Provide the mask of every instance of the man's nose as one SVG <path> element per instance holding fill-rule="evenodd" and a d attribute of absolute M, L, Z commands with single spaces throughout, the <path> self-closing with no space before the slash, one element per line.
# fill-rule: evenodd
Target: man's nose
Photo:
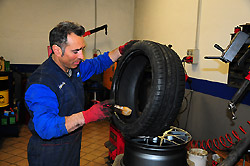
<path fill-rule="evenodd" d="M 80 59 L 84 59 L 84 53 L 81 49 L 78 53 L 78 58 Z"/>

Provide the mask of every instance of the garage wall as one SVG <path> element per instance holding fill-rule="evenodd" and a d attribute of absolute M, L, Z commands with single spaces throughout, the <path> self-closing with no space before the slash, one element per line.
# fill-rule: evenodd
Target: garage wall
<path fill-rule="evenodd" d="M 184 57 L 186 54 L 186 50 L 190 48 L 197 48 L 200 50 L 199 63 L 196 65 L 186 65 L 186 70 L 191 77 L 213 81 L 217 82 L 226 83 L 227 79 L 228 64 L 225 64 L 217 60 L 205 60 L 204 56 L 219 56 L 222 54 L 212 46 L 217 43 L 224 48 L 228 45 L 235 26 L 250 22 L 249 18 L 250 12 L 250 0 L 244 0 L 237 1 L 231 0 L 223 0 L 219 1 L 213 0 L 188 0 L 190 1 L 182 0 L 135 0 L 135 22 L 134 37 L 137 39 L 142 39 L 153 40 L 165 44 L 172 44 L 174 50 L 178 53 L 180 57 Z M 199 17 L 198 26 L 197 25 L 197 14 Z M 198 6 L 199 8 L 200 14 L 198 15 Z"/>
<path fill-rule="evenodd" d="M 36 0 L 0 0 L 0 21 L 1 19 L 0 28 L 0 56 L 2 56 L 13 64 L 40 64 L 47 58 L 48 35 L 49 31 L 57 24 L 61 21 L 70 20 L 83 25 L 88 30 L 95 28 L 95 1 L 97 2 L 97 27 L 108 23 L 108 35 L 104 35 L 104 31 L 96 32 L 97 43 L 96 47 L 102 51 L 102 52 L 113 49 L 133 38 L 133 32 L 134 0 L 70 0 L 42 0 L 44 1 Z M 91 58 L 93 54 L 92 51 L 94 47 L 94 33 L 92 35 L 86 38 L 87 45 L 85 58 Z"/>

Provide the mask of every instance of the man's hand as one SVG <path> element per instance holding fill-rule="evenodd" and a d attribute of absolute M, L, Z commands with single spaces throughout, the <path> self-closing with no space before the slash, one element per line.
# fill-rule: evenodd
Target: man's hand
<path fill-rule="evenodd" d="M 138 41 L 139 40 L 132 40 L 119 47 L 109 52 L 109 56 L 112 61 L 115 62 L 116 62 L 118 58 L 122 56 L 126 50 L 130 48 L 134 43 Z"/>
<path fill-rule="evenodd" d="M 130 48 L 133 44 L 137 42 L 139 40 L 130 40 L 130 41 L 126 43 L 123 45 L 122 45 L 118 48 L 121 55 L 123 55 L 126 50 Z"/>
<path fill-rule="evenodd" d="M 114 100 L 105 100 L 105 101 L 97 103 L 98 104 L 95 104 L 89 109 L 85 111 L 82 111 L 83 116 L 85 120 L 85 124 L 95 121 L 104 119 L 110 117 L 111 117 L 111 113 L 109 113 L 113 110 L 107 106 L 105 105 L 110 105 L 114 104 Z"/>
<path fill-rule="evenodd" d="M 73 114 L 70 116 L 66 116 L 65 119 L 65 126 L 68 132 L 69 133 L 82 126 L 83 126 L 84 122 L 84 118 L 83 117 L 82 112 L 77 113 Z"/>

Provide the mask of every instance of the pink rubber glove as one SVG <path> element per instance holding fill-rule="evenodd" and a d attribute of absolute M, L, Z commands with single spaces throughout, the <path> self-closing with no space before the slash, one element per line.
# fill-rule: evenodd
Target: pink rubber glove
<path fill-rule="evenodd" d="M 120 54 L 123 55 L 126 50 L 130 48 L 133 44 L 137 42 L 139 40 L 130 40 L 129 42 L 125 43 L 125 44 L 120 46 L 119 49 Z"/>
<path fill-rule="evenodd" d="M 114 104 L 114 100 L 106 100 L 102 102 L 98 102 L 98 103 L 93 105 L 92 107 L 85 111 L 82 111 L 85 121 L 85 124 L 99 120 L 105 119 L 106 118 L 111 117 L 111 113 L 109 113 L 113 110 L 109 107 L 105 105 L 109 105 Z"/>

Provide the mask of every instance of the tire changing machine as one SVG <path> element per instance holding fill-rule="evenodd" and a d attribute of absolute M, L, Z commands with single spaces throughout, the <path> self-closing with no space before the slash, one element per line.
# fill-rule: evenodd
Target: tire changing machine
<path fill-rule="evenodd" d="M 222 52 L 222 56 L 218 57 L 205 57 L 205 59 L 219 59 L 226 63 L 230 62 L 229 77 L 229 84 L 236 81 L 232 81 L 236 74 L 241 73 L 243 71 L 231 72 L 234 68 L 232 67 L 233 65 L 237 66 L 237 69 L 245 69 L 245 66 L 249 66 L 250 52 L 250 45 L 249 47 L 250 39 L 250 24 L 245 24 L 247 25 L 242 25 L 243 30 L 236 33 L 232 35 L 232 39 L 230 43 L 226 49 L 222 49 L 218 44 L 214 46 Z M 110 126 L 110 132 L 109 141 L 105 142 L 105 147 L 109 149 L 109 153 L 108 160 L 107 164 L 111 165 L 117 156 L 124 153 L 125 147 L 125 141 L 120 131 L 111 123 Z M 239 89 L 231 100 L 228 105 L 228 109 L 232 114 L 232 119 L 236 119 L 235 113 L 237 109 L 236 106 L 245 94 L 245 92 L 249 89 L 250 79 L 250 71 L 248 71 L 247 77 L 242 79 L 240 83 L 238 81 Z M 249 146 L 250 140 L 246 138 L 245 140 L 241 142 L 232 154 L 230 154 L 231 158 L 228 158 L 220 165 L 236 163 L 240 157 Z M 235 156 L 232 161 L 232 156 L 237 152 L 241 154 Z"/>
<path fill-rule="evenodd" d="M 124 138 L 119 130 L 111 123 L 110 124 L 109 139 L 110 140 L 104 143 L 105 147 L 109 149 L 109 153 L 108 160 L 107 164 L 110 165 L 112 164 L 117 156 L 124 153 L 125 143 L 125 142 Z"/>

